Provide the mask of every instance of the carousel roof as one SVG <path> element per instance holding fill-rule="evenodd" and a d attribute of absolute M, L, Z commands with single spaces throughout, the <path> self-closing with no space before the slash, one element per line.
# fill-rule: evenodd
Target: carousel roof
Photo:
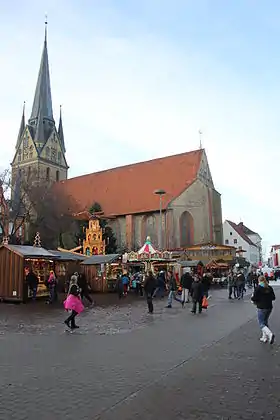
<path fill-rule="evenodd" d="M 148 236 L 144 245 L 138 250 L 138 254 L 140 254 L 140 255 L 145 253 L 150 254 L 155 254 L 159 252 L 154 248 L 152 244 L 149 236 Z"/>

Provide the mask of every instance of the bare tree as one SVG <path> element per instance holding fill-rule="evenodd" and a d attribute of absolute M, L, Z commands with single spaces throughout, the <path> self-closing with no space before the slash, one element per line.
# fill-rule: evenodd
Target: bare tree
<path fill-rule="evenodd" d="M 0 174 L 0 234 L 2 238 L 7 237 L 10 243 L 18 243 L 22 242 L 25 222 L 29 219 L 32 209 L 32 205 L 28 199 L 29 187 L 27 183 L 23 182 L 19 186 L 19 182 L 12 185 L 11 178 L 11 172 L 7 169 Z"/>
<path fill-rule="evenodd" d="M 24 243 L 32 244 L 36 231 L 39 231 L 42 241 L 42 246 L 47 248 L 66 247 L 70 247 L 75 245 L 75 235 L 78 228 L 77 223 L 72 217 L 74 205 L 74 201 L 69 198 L 60 188 L 56 188 L 55 185 L 45 180 L 39 180 L 35 172 L 30 176 L 26 176 L 18 177 L 12 184 L 10 171 L 6 170 L 0 176 L 0 236 L 9 238 L 9 243 Z"/>

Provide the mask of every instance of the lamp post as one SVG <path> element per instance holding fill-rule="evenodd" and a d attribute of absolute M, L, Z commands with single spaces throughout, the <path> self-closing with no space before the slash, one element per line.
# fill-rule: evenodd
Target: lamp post
<path fill-rule="evenodd" d="M 159 197 L 160 210 L 159 225 L 159 241 L 158 239 L 159 245 L 159 250 L 163 249 L 162 248 L 162 195 L 163 197 L 166 193 L 166 191 L 162 189 L 157 189 L 159 190 L 154 191 L 154 194 L 158 195 Z"/>

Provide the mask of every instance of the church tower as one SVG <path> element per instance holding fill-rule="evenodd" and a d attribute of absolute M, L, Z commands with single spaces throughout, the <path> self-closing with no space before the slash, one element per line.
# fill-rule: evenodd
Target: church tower
<path fill-rule="evenodd" d="M 14 158 L 12 162 L 12 184 L 14 192 L 17 188 L 18 180 L 23 179 L 41 185 L 67 179 L 68 167 L 65 156 L 66 151 L 65 147 L 63 129 L 61 106 L 58 129 L 56 129 L 53 113 L 50 80 L 48 56 L 47 43 L 47 22 L 45 22 L 45 37 L 39 72 L 31 115 L 26 125 L 25 120 L 25 103 L 24 106 L 16 146 L 16 150 Z"/>

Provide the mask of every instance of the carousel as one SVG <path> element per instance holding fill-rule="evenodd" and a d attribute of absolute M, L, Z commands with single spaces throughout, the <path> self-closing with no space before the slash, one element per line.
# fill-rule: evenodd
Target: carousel
<path fill-rule="evenodd" d="M 168 251 L 159 251 L 152 245 L 150 237 L 148 236 L 143 246 L 136 252 L 132 251 L 123 255 L 123 262 L 127 267 L 128 271 L 142 271 L 147 272 L 150 270 L 155 274 L 162 269 L 166 271 L 174 264 L 174 260 L 172 260 L 172 253 Z"/>

